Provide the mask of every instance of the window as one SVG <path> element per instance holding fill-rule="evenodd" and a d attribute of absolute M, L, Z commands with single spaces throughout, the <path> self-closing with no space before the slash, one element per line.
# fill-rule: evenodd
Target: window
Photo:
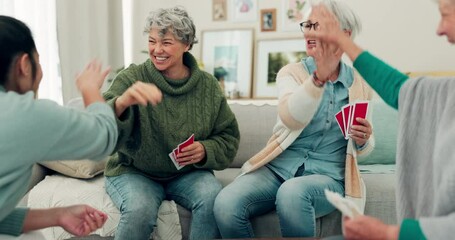
<path fill-rule="evenodd" d="M 35 41 L 36 46 L 40 55 L 40 61 L 43 71 L 43 76 L 38 93 L 38 97 L 55 101 L 60 104 L 63 104 L 62 95 L 62 84 L 60 72 L 60 63 L 58 51 L 56 20 L 56 5 L 55 0 L 42 0 L 38 1 L 24 0 L 0 0 L 0 14 L 14 17 L 26 23 L 31 30 Z"/>

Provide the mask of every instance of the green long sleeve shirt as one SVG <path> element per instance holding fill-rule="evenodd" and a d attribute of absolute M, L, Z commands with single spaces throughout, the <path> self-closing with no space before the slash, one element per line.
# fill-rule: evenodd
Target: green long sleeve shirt
<path fill-rule="evenodd" d="M 388 104 L 394 108 L 398 110 L 398 101 L 400 89 L 404 82 L 408 81 L 408 76 L 400 72 L 369 53 L 370 52 L 364 51 L 356 58 L 353 64 L 357 70 L 367 82 L 381 97 Z"/>
<path fill-rule="evenodd" d="M 371 87 L 378 93 L 385 102 L 396 109 L 398 109 L 398 100 L 401 86 L 410 78 L 377 58 L 366 51 L 364 51 L 354 60 L 354 66 Z M 409 219 L 404 219 L 400 227 L 399 239 L 401 240 L 414 239 L 421 240 L 426 238 L 419 224 L 419 220 Z"/>
<path fill-rule="evenodd" d="M 114 80 L 108 91 L 103 96 L 114 109 L 115 100 L 137 81 L 154 84 L 162 91 L 163 97 L 161 103 L 155 106 L 150 105 L 146 106 L 135 105 L 127 108 L 117 120 L 119 135 L 116 154 L 111 157 L 107 164 L 105 172 L 105 176 L 116 176 L 128 172 L 136 172 L 157 180 L 166 180 L 197 168 L 220 170 L 226 168 L 233 160 L 237 152 L 240 136 L 237 121 L 222 92 L 217 81 L 212 75 L 200 70 L 194 57 L 189 53 L 185 53 L 183 57 L 184 64 L 190 68 L 191 75 L 188 79 L 178 80 L 165 79 L 149 59 L 145 63 L 138 65 L 132 65 L 120 73 Z M 195 141 L 199 141 L 205 148 L 206 156 L 204 160 L 197 164 L 189 165 L 177 171 L 168 154 L 194 132 Z"/>

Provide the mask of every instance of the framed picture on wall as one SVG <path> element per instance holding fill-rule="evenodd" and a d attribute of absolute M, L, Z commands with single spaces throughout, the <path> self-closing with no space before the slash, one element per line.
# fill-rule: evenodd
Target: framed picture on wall
<path fill-rule="evenodd" d="M 297 39 L 288 39 L 266 40 L 259 40 L 257 43 L 256 66 L 255 73 L 254 91 L 253 98 L 278 98 L 278 93 L 276 83 L 276 75 L 281 68 L 289 63 L 300 62 L 302 58 L 307 56 L 304 38 L 299 38 Z"/>
<path fill-rule="evenodd" d="M 261 11 L 260 20 L 261 30 L 262 32 L 267 31 L 276 31 L 276 9 L 262 9 Z"/>
<path fill-rule="evenodd" d="M 234 22 L 253 22 L 257 21 L 258 4 L 257 0 L 230 0 L 230 20 Z"/>
<path fill-rule="evenodd" d="M 303 21 L 310 9 L 309 2 L 308 0 L 282 0 L 282 25 L 281 27 L 282 31 L 300 31 L 299 23 Z"/>
<path fill-rule="evenodd" d="M 226 21 L 227 19 L 227 0 L 213 0 L 212 7 L 212 17 L 213 21 Z"/>
<path fill-rule="evenodd" d="M 224 91 L 227 96 L 231 96 L 233 92 L 238 93 L 239 98 L 250 98 L 251 94 L 253 51 L 253 29 L 240 29 L 236 30 L 210 30 L 202 31 L 202 62 L 204 66 L 204 70 L 214 75 L 218 80 Z"/>

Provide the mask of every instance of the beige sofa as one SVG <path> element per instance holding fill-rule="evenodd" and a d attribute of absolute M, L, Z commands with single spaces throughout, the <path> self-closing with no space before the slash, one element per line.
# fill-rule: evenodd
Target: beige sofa
<path fill-rule="evenodd" d="M 396 138 L 397 112 L 388 106 L 381 100 L 376 98 L 370 103 L 370 111 L 373 111 L 373 123 L 376 136 L 376 149 L 368 156 L 360 159 L 366 165 L 360 165 L 361 173 L 366 185 L 367 194 L 365 214 L 377 217 L 390 224 L 396 222 L 395 209 L 395 178 L 394 169 Z M 232 181 L 240 172 L 241 165 L 264 146 L 268 139 L 276 120 L 276 100 L 239 100 L 230 101 L 230 105 L 238 120 L 241 134 L 240 148 L 234 161 L 229 168 L 222 171 L 215 171 L 216 176 L 224 186 Z M 97 207 L 109 213 L 112 218 L 118 218 L 118 212 L 112 204 L 102 185 L 92 186 L 93 182 L 103 182 L 102 174 L 93 178 L 76 180 L 65 176 L 73 185 L 67 187 L 65 181 L 54 181 L 53 186 L 49 182 L 56 173 L 38 164 L 35 169 L 30 187 L 37 186 L 30 192 L 33 197 L 25 196 L 22 205 L 47 207 L 55 205 L 61 205 L 70 204 L 69 200 L 61 199 L 68 195 L 56 194 L 61 190 L 70 188 L 70 195 L 76 192 L 80 192 L 72 198 L 71 203 L 79 202 L 94 203 L 93 198 L 85 198 L 84 194 L 97 195 L 98 199 L 106 201 Z M 280 237 L 280 231 L 277 214 L 273 211 L 262 216 L 252 219 L 254 230 L 257 237 Z M 321 237 L 341 234 L 341 214 L 336 211 L 328 215 L 317 219 L 317 236 Z M 188 239 L 189 229 L 191 218 L 191 213 L 178 205 L 177 207 L 183 239 Z M 102 236 L 113 235 L 115 228 L 115 223 L 110 222 L 110 229 L 97 233 Z M 52 199 L 52 203 L 35 203 L 42 200 L 43 196 L 47 199 Z M 96 233 L 90 239 L 102 239 Z M 46 192 L 33 192 L 37 189 L 47 189 Z M 73 184 L 80 185 L 84 190 L 79 190 Z M 43 182 L 44 176 L 48 176 Z"/>

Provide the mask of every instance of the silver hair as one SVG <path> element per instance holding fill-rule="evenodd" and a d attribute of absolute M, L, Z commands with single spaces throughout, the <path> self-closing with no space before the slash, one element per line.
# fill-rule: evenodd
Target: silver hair
<path fill-rule="evenodd" d="M 359 17 L 355 13 L 345 2 L 338 0 L 313 0 L 309 5 L 313 6 L 320 3 L 327 7 L 329 11 L 333 13 L 338 20 L 342 29 L 351 31 L 351 38 L 353 39 L 360 33 L 361 29 L 361 23 Z"/>
<path fill-rule="evenodd" d="M 185 44 L 189 44 L 191 50 L 193 44 L 199 43 L 195 35 L 196 33 L 196 28 L 193 22 L 192 18 L 190 18 L 187 12 L 184 7 L 180 6 L 176 6 L 174 7 L 165 9 L 161 8 L 155 11 L 150 12 L 146 22 L 144 33 L 149 33 L 152 28 L 156 28 L 160 29 L 159 34 L 162 38 L 169 30 L 173 34 L 175 38 Z"/>

